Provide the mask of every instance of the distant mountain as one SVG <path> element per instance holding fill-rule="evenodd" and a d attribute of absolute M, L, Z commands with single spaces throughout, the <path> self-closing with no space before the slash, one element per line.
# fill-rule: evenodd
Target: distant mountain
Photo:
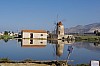
<path fill-rule="evenodd" d="M 84 33 L 89 32 L 87 33 L 94 32 L 94 30 L 99 30 L 100 32 L 100 23 L 92 23 L 94 24 L 83 25 L 85 26 L 81 25 L 78 25 L 74 27 L 69 28 L 65 28 L 65 33 Z"/>
<path fill-rule="evenodd" d="M 95 51 L 99 51 L 100 53 L 100 44 L 96 43 L 83 42 L 76 42 L 72 45 L 74 46 L 78 48 L 78 49 L 83 48 L 85 48 L 89 50 Z"/>

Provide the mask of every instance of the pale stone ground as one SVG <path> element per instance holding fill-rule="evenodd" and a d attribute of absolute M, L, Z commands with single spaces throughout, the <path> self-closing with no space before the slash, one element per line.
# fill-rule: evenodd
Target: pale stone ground
<path fill-rule="evenodd" d="M 0 66 L 49 66 L 51 65 L 42 64 L 30 63 L 0 63 Z"/>
<path fill-rule="evenodd" d="M 51 65 L 43 64 L 31 63 L 0 63 L 0 66 L 59 66 L 54 64 Z M 67 65 L 59 65 L 62 66 L 69 66 Z"/>

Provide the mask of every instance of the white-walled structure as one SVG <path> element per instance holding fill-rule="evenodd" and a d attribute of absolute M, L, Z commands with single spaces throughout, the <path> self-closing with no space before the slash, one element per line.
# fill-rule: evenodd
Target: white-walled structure
<path fill-rule="evenodd" d="M 0 36 L 5 34 L 3 33 L 5 32 L 2 32 L 1 31 Z"/>
<path fill-rule="evenodd" d="M 40 38 L 47 39 L 47 32 L 44 30 L 23 30 L 21 31 L 22 35 L 22 38 Z"/>
<path fill-rule="evenodd" d="M 64 35 L 64 27 L 62 23 L 63 22 L 59 22 L 57 23 L 56 34 L 59 35 Z"/>

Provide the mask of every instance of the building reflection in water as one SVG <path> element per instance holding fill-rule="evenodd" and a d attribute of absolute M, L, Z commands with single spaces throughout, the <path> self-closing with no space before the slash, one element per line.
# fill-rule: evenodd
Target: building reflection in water
<path fill-rule="evenodd" d="M 66 53 L 67 57 L 65 58 L 66 60 L 66 63 L 64 60 L 65 66 L 68 62 L 67 61 L 69 59 L 70 55 L 72 52 L 73 48 L 72 47 L 72 43 L 73 45 L 74 41 L 70 41 L 56 40 L 47 40 L 49 41 L 45 40 L 35 40 L 27 39 L 23 39 L 19 41 L 21 41 L 21 47 L 29 47 L 38 48 L 42 48 L 46 47 L 47 43 L 52 44 L 53 44 L 54 48 L 55 48 L 56 60 L 58 61 L 57 57 L 58 57 L 62 56 L 64 49 L 64 45 L 68 45 L 66 44 L 70 45 L 68 47 L 68 51 L 67 49 L 68 52 L 68 56 Z M 58 62 L 54 64 L 58 65 L 60 63 Z M 66 58 L 67 58 L 68 59 L 66 59 Z M 63 59 L 62 58 L 62 60 L 63 60 Z M 62 64 L 63 64 L 63 63 L 62 62 Z"/>
<path fill-rule="evenodd" d="M 47 40 L 39 40 L 27 39 L 22 39 L 21 43 L 21 47 L 28 47 L 41 48 L 46 47 L 47 43 Z"/>
<path fill-rule="evenodd" d="M 21 47 L 28 47 L 41 48 L 46 47 L 48 41 L 49 44 L 55 44 L 55 46 L 56 52 L 55 52 L 58 57 L 60 57 L 63 53 L 64 49 L 64 45 L 70 44 L 69 45 L 70 45 L 74 43 L 76 41 L 72 40 L 74 41 L 70 41 L 56 40 L 47 40 L 49 41 L 45 40 L 40 40 L 26 39 L 21 39 L 23 40 L 18 40 L 18 42 L 21 42 Z M 68 47 L 68 52 L 69 50 L 69 46 Z M 71 48 L 70 47 L 70 49 L 71 49 Z M 70 51 L 70 53 L 71 53 L 71 52 Z"/>
<path fill-rule="evenodd" d="M 75 42 L 74 40 L 73 41 L 63 41 L 63 40 L 49 40 L 48 43 L 55 44 L 56 46 L 55 47 L 56 48 L 56 55 L 59 57 L 63 54 L 63 51 L 64 51 L 64 45 L 67 45 L 67 44 L 70 45 L 70 46 L 68 46 L 68 52 L 71 53 L 73 48 L 72 48 L 72 44 Z M 71 46 L 71 47 L 70 47 Z M 69 55 L 69 54 L 68 54 Z"/>
<path fill-rule="evenodd" d="M 67 44 L 69 45 L 67 51 L 68 51 L 68 55 L 66 54 L 68 56 L 65 57 L 66 61 L 64 61 L 60 64 L 56 63 L 56 66 L 68 66 L 68 61 L 73 50 L 72 44 L 76 41 L 72 40 L 74 41 L 69 41 L 57 40 L 49 40 L 48 43 L 55 44 L 56 52 L 56 61 L 58 61 L 58 57 L 61 57 L 64 51 L 64 45 L 68 45 Z M 62 58 L 62 60 L 63 60 L 63 59 Z M 59 62 L 60 62 L 60 61 L 59 60 Z"/>
<path fill-rule="evenodd" d="M 64 49 L 64 45 L 68 45 L 67 44 L 71 45 L 76 41 L 72 40 L 74 41 L 70 41 L 56 40 L 47 40 L 49 41 L 45 40 L 39 40 L 27 39 L 23 39 L 18 41 L 19 42 L 21 42 L 21 47 L 29 47 L 38 48 L 42 48 L 46 47 L 48 41 L 49 44 L 55 44 L 56 53 L 55 51 L 56 55 L 56 56 L 60 57 L 63 53 Z M 69 52 L 69 48 L 68 46 L 68 50 Z M 69 53 L 71 53 L 70 51 Z"/>
<path fill-rule="evenodd" d="M 77 48 L 79 48 L 77 49 L 83 48 L 93 51 L 100 51 L 100 41 L 98 42 L 76 42 L 72 45 Z"/>
<path fill-rule="evenodd" d="M 100 42 L 94 42 L 94 46 L 96 47 L 100 47 Z"/>
<path fill-rule="evenodd" d="M 64 45 L 65 44 L 56 44 L 56 55 L 60 57 L 63 53 Z"/>

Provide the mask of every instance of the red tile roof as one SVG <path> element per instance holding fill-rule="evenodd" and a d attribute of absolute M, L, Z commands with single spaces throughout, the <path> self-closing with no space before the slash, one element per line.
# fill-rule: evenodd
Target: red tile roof
<path fill-rule="evenodd" d="M 47 33 L 47 31 L 43 30 L 23 30 L 20 32 L 29 32 L 40 33 Z"/>
<path fill-rule="evenodd" d="M 61 21 L 56 24 L 58 25 L 63 25 Z"/>
<path fill-rule="evenodd" d="M 22 47 L 26 47 L 26 48 L 30 47 L 33 48 L 31 47 L 36 48 L 43 48 L 47 46 L 45 45 L 22 45 Z"/>

